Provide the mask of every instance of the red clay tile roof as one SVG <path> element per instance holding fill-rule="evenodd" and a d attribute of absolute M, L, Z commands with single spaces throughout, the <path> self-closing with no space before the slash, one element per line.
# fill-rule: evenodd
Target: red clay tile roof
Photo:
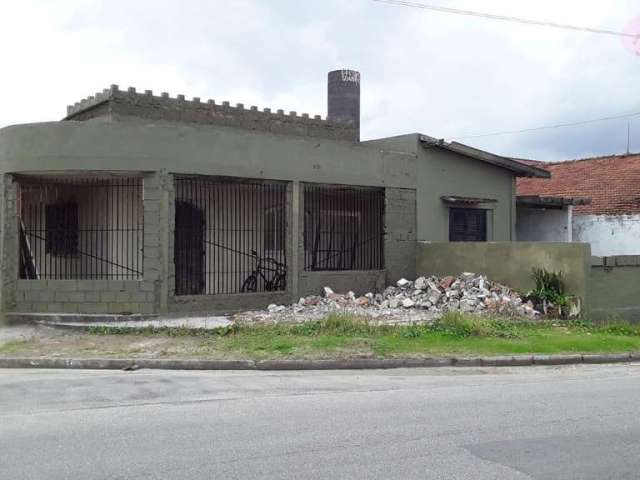
<path fill-rule="evenodd" d="M 594 158 L 554 163 L 534 163 L 551 172 L 551 179 L 527 178 L 517 178 L 517 195 L 529 195 L 575 197 L 586 197 L 592 199 L 592 204 L 574 207 L 574 213 L 579 214 L 611 215 L 632 214 L 640 214 L 640 154 L 626 155 Z"/>

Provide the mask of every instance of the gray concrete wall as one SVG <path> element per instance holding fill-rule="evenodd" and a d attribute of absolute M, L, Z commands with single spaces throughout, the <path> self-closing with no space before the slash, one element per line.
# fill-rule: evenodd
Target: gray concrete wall
<path fill-rule="evenodd" d="M 416 170 L 417 192 L 417 240 L 422 241 L 448 242 L 449 234 L 449 206 L 442 201 L 441 196 L 461 196 L 496 200 L 495 203 L 478 204 L 474 207 L 487 209 L 487 235 L 489 241 L 515 241 L 515 178 L 512 172 L 459 154 L 441 149 L 424 146 L 419 140 L 419 134 L 412 134 L 364 142 L 370 146 L 395 151 L 404 151 L 416 154 L 417 158 Z"/>
<path fill-rule="evenodd" d="M 595 321 L 608 321 L 625 320 L 635 322 L 640 322 L 640 255 L 628 256 L 592 257 L 589 290 L 589 317 Z"/>
<path fill-rule="evenodd" d="M 517 240 L 527 242 L 572 242 L 572 228 L 571 224 L 572 212 L 572 207 L 570 206 L 560 209 L 548 209 L 523 207 L 517 206 L 517 221 L 516 225 L 517 235 Z"/>
<path fill-rule="evenodd" d="M 563 272 L 568 293 L 582 298 L 584 308 L 588 306 L 588 286 L 590 270 L 590 251 L 589 244 L 504 242 L 496 243 L 465 243 L 419 242 L 417 249 L 416 271 L 418 275 L 457 275 L 463 272 L 471 272 L 487 275 L 490 280 L 498 282 L 523 292 L 530 290 L 535 286 L 531 273 L 533 268 L 544 268 L 550 271 Z"/>
<path fill-rule="evenodd" d="M 299 279 L 299 296 L 317 295 L 321 295 L 323 291 L 323 287 L 327 286 L 338 292 L 345 293 L 352 290 L 356 295 L 362 295 L 369 292 L 378 292 L 383 291 L 386 285 L 385 281 L 386 271 L 363 271 L 341 272 L 315 272 L 301 271 Z"/>
<path fill-rule="evenodd" d="M 169 124 L 74 122 L 54 122 L 8 127 L 0 130 L 0 172 L 41 172 L 46 164 L 47 171 L 102 170 L 151 172 L 161 170 L 184 174 L 218 175 L 271 180 L 281 180 L 383 187 L 416 188 L 416 155 L 386 151 L 366 146 L 317 138 L 298 137 L 216 126 Z"/>

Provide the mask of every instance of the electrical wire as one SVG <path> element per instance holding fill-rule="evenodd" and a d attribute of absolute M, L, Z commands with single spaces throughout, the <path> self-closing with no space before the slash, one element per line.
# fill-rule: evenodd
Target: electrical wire
<path fill-rule="evenodd" d="M 575 122 L 557 124 L 523 129 L 488 133 L 482 134 L 458 136 L 447 136 L 443 137 L 453 140 L 460 140 L 480 138 L 525 133 L 545 130 L 579 126 L 607 121 L 634 117 L 636 116 L 640 116 L 640 111 L 625 114 L 621 114 L 594 119 Z"/>
<path fill-rule="evenodd" d="M 451 14 L 478 17 L 488 19 L 519 23 L 524 24 L 554 28 L 598 34 L 622 37 L 627 37 L 636 39 L 640 37 L 640 32 L 636 33 L 628 33 L 605 29 L 571 25 L 548 21 L 544 21 L 504 15 L 494 14 L 476 11 L 458 9 L 403 0 L 371 0 L 378 3 L 422 9 Z"/>

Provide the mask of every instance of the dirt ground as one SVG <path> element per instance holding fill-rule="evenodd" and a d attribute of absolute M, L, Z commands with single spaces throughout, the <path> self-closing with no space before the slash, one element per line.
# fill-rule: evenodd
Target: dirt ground
<path fill-rule="evenodd" d="M 217 338 L 190 336 L 173 337 L 161 335 L 95 335 L 80 331 L 47 327 L 43 326 L 25 327 L 0 327 L 0 356 L 59 357 L 127 357 L 131 358 L 146 357 L 160 358 L 167 357 L 196 357 L 205 355 L 209 358 L 234 358 L 233 353 L 214 348 Z"/>

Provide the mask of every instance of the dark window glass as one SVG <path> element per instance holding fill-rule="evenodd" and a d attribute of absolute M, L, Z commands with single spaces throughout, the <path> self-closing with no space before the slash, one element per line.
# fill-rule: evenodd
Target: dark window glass
<path fill-rule="evenodd" d="M 483 209 L 459 208 L 450 208 L 449 231 L 449 240 L 453 242 L 483 242 L 487 240 L 487 232 L 486 223 L 487 211 Z"/>

